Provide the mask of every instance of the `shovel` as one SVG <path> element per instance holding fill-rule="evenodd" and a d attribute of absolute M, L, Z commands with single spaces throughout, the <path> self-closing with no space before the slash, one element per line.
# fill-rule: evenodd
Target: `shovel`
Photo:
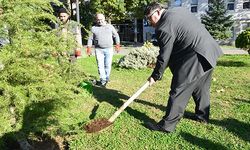
<path fill-rule="evenodd" d="M 126 107 L 128 106 L 149 86 L 149 81 L 148 81 L 134 94 L 119 108 L 108 120 L 104 118 L 103 118 L 99 120 L 97 120 L 89 124 L 84 127 L 87 133 L 90 133 L 97 132 L 107 127 L 112 124 L 115 120 Z"/>

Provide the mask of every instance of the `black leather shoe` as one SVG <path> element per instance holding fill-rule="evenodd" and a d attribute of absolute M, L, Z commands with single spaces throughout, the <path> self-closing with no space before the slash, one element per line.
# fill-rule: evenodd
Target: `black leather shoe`
<path fill-rule="evenodd" d="M 186 114 L 185 116 L 184 114 L 184 118 L 185 118 L 196 121 L 202 123 L 208 124 L 208 120 L 202 119 L 198 117 L 195 115 L 190 115 Z"/>
<path fill-rule="evenodd" d="M 165 133 L 170 133 L 170 132 L 164 129 L 160 126 L 158 124 L 154 124 L 150 122 L 147 122 L 146 125 L 147 128 L 153 131 L 159 131 Z"/>
<path fill-rule="evenodd" d="M 208 121 L 204 119 L 201 119 L 197 117 L 195 117 L 194 120 L 201 123 L 208 124 Z"/>

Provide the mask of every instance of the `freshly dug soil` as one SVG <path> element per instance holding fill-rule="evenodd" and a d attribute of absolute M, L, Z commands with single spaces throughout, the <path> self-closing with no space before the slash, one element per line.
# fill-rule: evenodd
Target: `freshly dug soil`
<path fill-rule="evenodd" d="M 97 120 L 96 120 L 89 124 L 85 126 L 84 125 L 84 129 L 85 129 L 87 133 L 92 133 L 97 132 L 111 125 L 112 123 L 107 120 L 109 119 L 102 118 Z"/>

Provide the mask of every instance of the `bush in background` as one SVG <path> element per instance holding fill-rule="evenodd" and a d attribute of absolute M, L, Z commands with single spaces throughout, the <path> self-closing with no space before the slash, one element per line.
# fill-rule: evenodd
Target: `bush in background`
<path fill-rule="evenodd" d="M 142 69 L 150 66 L 154 66 L 156 62 L 158 54 L 159 49 L 158 48 L 153 46 L 152 43 L 148 42 L 145 42 L 145 43 L 142 47 L 136 48 L 131 51 L 126 55 L 121 58 L 118 63 L 118 66 L 123 68 L 132 69 Z"/>
<path fill-rule="evenodd" d="M 235 42 L 235 46 L 238 48 L 241 48 L 247 51 L 248 51 L 249 55 L 250 53 L 250 28 L 247 28 L 246 30 L 239 34 Z"/>

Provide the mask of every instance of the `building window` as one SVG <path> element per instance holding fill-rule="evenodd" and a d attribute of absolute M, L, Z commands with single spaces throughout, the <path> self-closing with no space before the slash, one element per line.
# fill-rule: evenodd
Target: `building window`
<path fill-rule="evenodd" d="M 228 0 L 227 6 L 227 10 L 234 10 L 234 4 L 235 0 Z"/>
<path fill-rule="evenodd" d="M 191 11 L 192 13 L 196 13 L 197 11 L 197 6 L 191 6 Z"/>
<path fill-rule="evenodd" d="M 175 0 L 175 6 L 177 6 L 177 7 L 182 5 L 182 0 Z"/>
<path fill-rule="evenodd" d="M 245 30 L 248 28 L 250 28 L 250 22 L 244 22 L 246 23 L 242 23 L 242 29 Z"/>
<path fill-rule="evenodd" d="M 192 13 L 196 13 L 198 11 L 197 7 L 198 9 L 198 0 L 192 0 L 191 5 L 191 11 Z"/>
<path fill-rule="evenodd" d="M 244 2 L 243 5 L 243 9 L 250 9 L 250 2 Z"/>

